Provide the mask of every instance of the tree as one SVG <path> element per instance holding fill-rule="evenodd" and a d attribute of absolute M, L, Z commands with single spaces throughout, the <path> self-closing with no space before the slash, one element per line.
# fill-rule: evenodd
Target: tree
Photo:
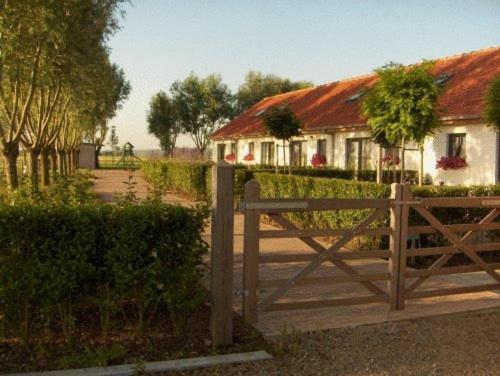
<path fill-rule="evenodd" d="M 55 165 L 56 146 L 67 158 L 73 171 L 76 167 L 77 155 L 87 117 L 83 116 L 90 85 L 98 77 L 92 73 L 101 71 L 110 53 L 106 45 L 108 36 L 118 29 L 118 10 L 123 0 L 82 0 L 78 1 L 70 0 L 49 1 L 43 0 L 5 0 L 0 5 L 0 148 L 7 165 L 7 182 L 12 189 L 18 186 L 16 161 L 21 143 L 29 156 L 29 172 L 34 187 L 38 187 L 38 167 L 41 160 L 43 182 L 48 185 L 48 160 L 50 155 L 53 168 Z M 110 91 L 109 85 L 103 92 Z M 103 99 L 93 97 L 97 102 Z"/>
<path fill-rule="evenodd" d="M 181 131 L 181 125 L 177 116 L 173 102 L 164 91 L 160 91 L 151 98 L 150 107 L 147 117 L 148 127 L 148 132 L 158 138 L 161 147 L 165 154 L 172 157 L 174 152 L 177 139 L 178 136 Z"/>
<path fill-rule="evenodd" d="M 231 118 L 234 112 L 233 107 L 233 98 L 229 89 L 222 81 L 220 75 L 212 74 L 204 78 L 200 78 L 192 72 L 184 81 L 177 81 L 172 84 L 170 90 L 176 114 L 183 132 L 190 135 L 201 156 L 203 157 L 209 142 L 209 135 L 225 122 Z"/>
<path fill-rule="evenodd" d="M 301 123 L 292 110 L 287 106 L 273 106 L 266 111 L 264 115 L 264 124 L 270 135 L 278 139 L 282 140 L 283 148 L 283 158 L 284 166 L 286 166 L 285 141 L 290 141 L 292 137 L 297 136 L 301 134 Z M 291 163 L 289 163 L 289 174 L 291 174 Z"/>
<path fill-rule="evenodd" d="M 500 75 L 497 75 L 492 81 L 488 90 L 486 98 L 486 108 L 485 117 L 489 124 L 498 130 L 500 130 Z"/>
<path fill-rule="evenodd" d="M 437 101 L 442 88 L 430 73 L 433 65 L 431 61 L 408 68 L 396 63 L 391 63 L 375 71 L 380 78 L 375 85 L 368 89 L 362 104 L 362 114 L 366 117 L 375 141 L 384 147 L 400 147 L 402 151 L 401 158 L 401 182 L 404 182 L 405 160 L 405 146 L 407 142 L 416 142 L 420 148 L 419 184 L 423 184 L 423 145 L 426 137 L 434 131 L 438 125 Z"/>
<path fill-rule="evenodd" d="M 276 75 L 269 74 L 267 75 L 257 71 L 249 71 L 246 76 L 244 83 L 240 86 L 236 95 L 236 112 L 241 113 L 260 101 L 265 98 L 271 96 L 287 92 L 305 88 L 312 87 L 313 83 L 306 81 L 292 81 L 287 78 L 282 78 Z"/>
<path fill-rule="evenodd" d="M 114 158 L 117 151 L 119 140 L 119 139 L 116 132 L 116 126 L 112 126 L 111 129 L 109 140 L 109 144 L 111 148 L 113 162 L 114 162 Z"/>

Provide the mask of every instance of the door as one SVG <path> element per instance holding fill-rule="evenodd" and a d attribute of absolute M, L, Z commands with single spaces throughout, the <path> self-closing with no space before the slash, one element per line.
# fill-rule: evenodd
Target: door
<path fill-rule="evenodd" d="M 298 167 L 306 166 L 307 162 L 307 157 L 306 150 L 304 146 L 305 141 L 295 141 L 290 143 L 290 162 L 291 166 Z"/>

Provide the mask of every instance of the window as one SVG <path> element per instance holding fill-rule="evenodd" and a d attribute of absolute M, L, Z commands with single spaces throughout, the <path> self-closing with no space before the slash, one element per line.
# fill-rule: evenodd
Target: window
<path fill-rule="evenodd" d="M 225 156 L 225 149 L 226 145 L 224 144 L 218 144 L 217 147 L 217 161 L 221 161 L 224 160 Z"/>
<path fill-rule="evenodd" d="M 249 154 L 253 155 L 254 153 L 254 142 L 249 142 L 248 147 L 248 154 Z"/>
<path fill-rule="evenodd" d="M 232 155 L 233 153 L 235 157 L 235 161 L 237 161 L 237 144 L 234 142 L 230 144 L 230 152 Z"/>
<path fill-rule="evenodd" d="M 275 146 L 274 142 L 261 142 L 261 164 L 268 165 L 274 165 L 275 161 Z"/>
<path fill-rule="evenodd" d="M 307 165 L 307 157 L 306 148 L 304 147 L 305 141 L 295 141 L 290 143 L 289 152 L 290 150 L 290 162 L 291 166 L 297 166 L 301 167 Z"/>
<path fill-rule="evenodd" d="M 448 147 L 447 156 L 450 157 L 458 157 L 465 158 L 465 140 L 466 134 L 464 133 L 460 133 L 462 134 L 448 134 Z"/>
<path fill-rule="evenodd" d="M 322 156 L 326 156 L 326 152 L 327 140 L 325 139 L 319 139 L 321 140 L 317 140 L 317 149 L 316 153 L 322 155 Z"/>
<path fill-rule="evenodd" d="M 351 138 L 346 140 L 346 169 L 351 170 L 357 171 L 362 170 L 370 170 L 374 168 L 372 158 L 374 147 L 373 141 L 369 138 Z"/>

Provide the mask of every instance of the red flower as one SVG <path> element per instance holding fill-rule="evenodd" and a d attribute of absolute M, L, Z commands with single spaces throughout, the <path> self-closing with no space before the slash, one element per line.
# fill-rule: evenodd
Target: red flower
<path fill-rule="evenodd" d="M 400 161 L 400 158 L 397 156 L 395 156 L 391 153 L 387 153 L 382 159 L 382 163 L 388 166 L 392 166 L 393 164 L 398 165 L 399 165 Z"/>
<path fill-rule="evenodd" d="M 253 154 L 248 153 L 250 154 L 245 155 L 243 159 L 245 161 L 253 161 L 254 159 L 254 158 Z"/>
<path fill-rule="evenodd" d="M 233 153 L 231 153 L 225 156 L 225 160 L 229 162 L 234 162 L 236 158 L 235 154 Z"/>
<path fill-rule="evenodd" d="M 322 166 L 326 165 L 326 156 L 317 153 L 312 156 L 311 163 L 313 166 L 314 167 Z"/>
<path fill-rule="evenodd" d="M 448 157 L 442 156 L 436 163 L 436 169 L 441 169 L 445 170 L 454 169 L 459 169 L 467 167 L 467 164 L 465 158 L 459 157 Z"/>

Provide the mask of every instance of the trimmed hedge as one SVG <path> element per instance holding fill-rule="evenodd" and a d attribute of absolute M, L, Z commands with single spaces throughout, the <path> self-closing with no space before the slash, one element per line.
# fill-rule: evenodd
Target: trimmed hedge
<path fill-rule="evenodd" d="M 157 160 L 143 161 L 141 166 L 145 179 L 156 188 L 163 190 L 170 190 L 182 195 L 190 199 L 197 200 L 208 200 L 209 196 L 209 186 L 210 178 L 208 175 L 212 165 L 208 163 L 194 162 L 166 161 Z"/>
<path fill-rule="evenodd" d="M 135 307 L 137 314 L 136 321 L 141 328 L 145 313 L 159 308 L 166 310 L 174 316 L 185 315 L 198 307 L 202 300 L 204 291 L 199 283 L 202 258 L 208 247 L 201 237 L 208 211 L 202 208 L 193 209 L 161 204 L 142 204 L 121 208 L 116 206 L 98 205 L 73 207 L 64 205 L 38 206 L 31 205 L 9 206 L 0 206 L 0 326 L 6 334 L 19 336 L 25 341 L 48 323 L 56 322 L 69 338 L 74 325 L 85 324 L 74 320 L 76 312 L 89 308 L 96 311 L 92 316 L 94 320 L 100 318 L 104 337 L 113 320 L 113 316 L 126 305 Z"/>

